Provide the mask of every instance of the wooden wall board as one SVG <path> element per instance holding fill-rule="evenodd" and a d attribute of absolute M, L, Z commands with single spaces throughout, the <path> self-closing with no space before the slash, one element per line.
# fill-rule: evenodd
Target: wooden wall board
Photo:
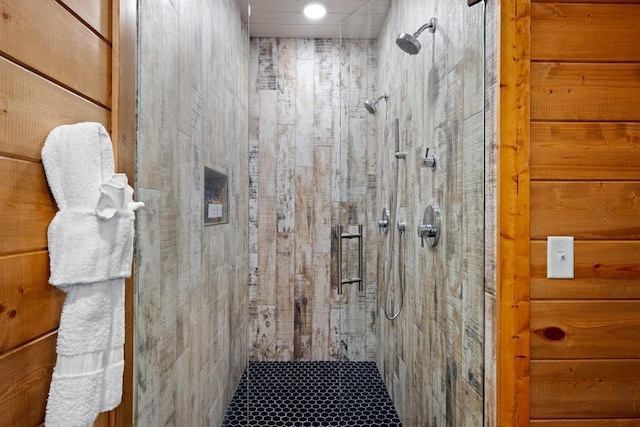
<path fill-rule="evenodd" d="M 535 420 L 531 420 L 531 426 L 542 427 L 637 427 L 640 423 L 640 418 L 629 418 L 625 419 L 592 419 L 578 420 L 574 419 L 556 420 L 543 420 L 539 419 Z"/>
<path fill-rule="evenodd" d="M 640 123 L 564 122 L 532 122 L 531 127 L 531 175 L 533 180 L 635 180 L 640 179 Z"/>
<path fill-rule="evenodd" d="M 640 74 L 640 64 L 636 63 L 619 64 L 611 63 L 575 63 L 531 62 L 531 120 L 546 120 L 575 121 L 640 121 L 640 111 L 637 100 L 640 99 L 640 86 L 638 78 Z"/>
<path fill-rule="evenodd" d="M 637 4 L 637 0 L 532 0 L 532 3 L 573 3 L 594 4 Z"/>
<path fill-rule="evenodd" d="M 0 0 L 0 7 L 3 11 L 0 27 L 0 54 L 16 59 L 21 63 L 40 74 L 49 76 L 53 80 L 59 82 L 66 87 L 106 107 L 111 107 L 111 47 L 61 6 L 53 0 L 30 0 L 24 1 Z M 38 19 L 42 16 L 47 16 L 46 20 Z"/>
<path fill-rule="evenodd" d="M 553 60 L 562 61 L 635 62 L 640 61 L 640 28 L 637 24 L 640 20 L 640 4 L 621 5 L 617 4 L 588 5 L 576 2 L 576 4 L 533 4 L 531 9 L 532 17 L 531 35 L 532 33 L 531 59 L 549 61 Z"/>
<path fill-rule="evenodd" d="M 96 1 L 78 0 L 56 0 L 68 8 L 107 41 L 112 41 L 112 3 L 116 4 L 122 0 L 100 0 Z"/>
<path fill-rule="evenodd" d="M 66 294 L 62 291 L 48 283 L 49 273 L 49 259 L 46 251 L 0 257 L 0 323 L 0 352 L 4 352 L 21 345 L 34 338 L 55 330 L 58 326 L 62 304 Z"/>
<path fill-rule="evenodd" d="M 56 344 L 57 334 L 52 332 L 35 340 L 28 345 L 0 355 L 0 402 L 1 426 L 36 426 L 44 420 L 45 410 L 51 377 L 56 360 Z"/>
<path fill-rule="evenodd" d="M 57 209 L 48 187 L 42 165 L 34 163 L 0 157 L 0 204 L 3 214 L 3 219 L 0 223 L 0 233 L 3 237 L 0 241 L 0 255 L 39 250 L 47 248 L 47 229 Z"/>
<path fill-rule="evenodd" d="M 531 241 L 531 299 L 560 299 L 564 300 L 573 299 L 585 300 L 590 299 L 640 299 L 640 286 L 637 282 L 640 278 L 640 243 L 636 241 L 574 241 L 574 270 L 575 278 L 571 280 L 564 280 L 546 279 L 547 241 Z"/>
<path fill-rule="evenodd" d="M 531 418 L 638 418 L 638 408 L 637 403 L 640 397 L 640 360 L 631 359 L 627 360 L 531 360 Z"/>
<path fill-rule="evenodd" d="M 573 236 L 577 239 L 640 240 L 640 228 L 638 221 L 640 210 L 637 200 L 640 196 L 640 181 L 620 182 L 607 182 L 587 181 L 583 182 L 535 181 L 531 183 L 531 238 L 537 240 L 546 239 L 547 236 Z"/>
<path fill-rule="evenodd" d="M 640 300 L 633 301 L 532 301 L 530 306 L 531 314 L 531 359 L 640 359 L 640 345 L 633 345 L 630 341 L 636 342 L 640 337 Z"/>
<path fill-rule="evenodd" d="M 574 241 L 574 267 L 575 279 L 588 278 L 613 279 L 625 279 L 633 283 L 640 288 L 640 284 L 634 281 L 640 279 L 640 241 L 608 241 L 604 240 L 592 241 Z M 531 278 L 536 279 L 546 277 L 546 241 L 531 241 Z M 613 299 L 612 295 L 602 299 Z"/>
<path fill-rule="evenodd" d="M 0 56 L 0 155 L 15 157 L 39 162 L 43 143 L 50 130 L 59 125 L 85 121 L 94 121 L 102 123 L 109 132 L 111 128 L 111 115 L 108 110 L 91 102 Z"/>

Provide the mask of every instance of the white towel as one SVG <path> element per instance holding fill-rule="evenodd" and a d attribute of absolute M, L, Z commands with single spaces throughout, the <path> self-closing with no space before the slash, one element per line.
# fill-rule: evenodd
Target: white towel
<path fill-rule="evenodd" d="M 51 131 L 42 150 L 42 158 L 48 182 L 59 209 L 49 227 L 48 234 L 51 271 L 50 283 L 63 289 L 67 294 L 63 307 L 58 334 L 57 357 L 49 393 L 45 422 L 48 427 L 65 426 L 91 426 L 99 413 L 115 408 L 121 400 L 122 387 L 124 332 L 124 278 L 130 276 L 133 242 L 134 211 L 144 204 L 132 200 L 133 192 L 124 174 L 115 174 L 112 144 L 108 134 L 100 123 L 80 123 L 62 126 Z"/>

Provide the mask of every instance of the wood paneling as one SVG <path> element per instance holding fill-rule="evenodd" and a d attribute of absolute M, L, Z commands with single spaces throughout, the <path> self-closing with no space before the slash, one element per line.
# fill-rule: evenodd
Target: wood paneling
<path fill-rule="evenodd" d="M 57 209 L 49 190 L 42 165 L 28 162 L 0 157 L 0 204 L 3 214 L 3 219 L 0 223 L 0 255 L 44 249 L 47 247 L 47 229 Z"/>
<path fill-rule="evenodd" d="M 56 360 L 56 333 L 51 333 L 33 341 L 27 346 L 21 347 L 11 352 L 0 355 L 0 426 L 37 426 L 44 420 L 45 410 L 51 377 Z"/>
<path fill-rule="evenodd" d="M 56 329 L 60 318 L 60 312 L 65 295 L 62 291 L 48 284 L 49 272 L 49 259 L 46 251 L 12 256 L 0 257 L 0 312 L 0 352 L 4 352 L 25 343 L 29 340 Z"/>
<path fill-rule="evenodd" d="M 621 418 L 638 416 L 638 401 L 640 397 L 640 360 L 577 360 L 557 361 L 531 360 L 531 418 Z"/>
<path fill-rule="evenodd" d="M 101 122 L 109 131 L 111 114 L 108 110 L 70 92 L 0 56 L 0 155 L 16 157 L 35 161 L 39 161 L 43 143 L 50 130 L 60 124 L 74 123 L 80 121 L 92 121 Z"/>
<path fill-rule="evenodd" d="M 637 343 L 640 339 L 640 301 L 531 301 L 531 357 L 537 359 L 606 359 L 640 358 L 640 345 L 633 345 L 629 342 Z"/>
<path fill-rule="evenodd" d="M 106 40 L 112 41 L 112 1 L 115 5 L 122 0 L 95 0 L 91 1 L 83 0 L 58 0 L 72 11 L 76 15 L 90 26 Z"/>
<path fill-rule="evenodd" d="M 9 57 L 17 60 L 28 67 L 103 105 L 109 107 L 111 103 L 111 47 L 61 6 L 53 0 L 26 0 L 22 1 L 0 0 L 0 8 L 3 12 L 0 21 L 0 52 Z M 42 16 L 48 17 L 43 21 Z"/>
<path fill-rule="evenodd" d="M 547 422 L 533 419 L 531 425 L 558 426 L 626 426 L 639 424 L 640 348 L 637 343 L 640 332 L 640 234 L 638 201 L 640 194 L 640 78 L 640 4 L 634 0 L 606 0 L 556 1 L 534 0 L 532 6 L 531 51 L 531 224 L 530 293 L 531 299 L 531 418 L 548 418 Z M 574 278 L 566 280 L 546 279 L 546 238 L 550 235 L 566 235 L 575 237 Z"/>
<path fill-rule="evenodd" d="M 49 131 L 58 125 L 86 121 L 100 122 L 109 130 L 113 129 L 109 108 L 111 103 L 112 79 L 118 90 L 114 92 L 118 100 L 116 113 L 125 117 L 113 142 L 125 141 L 125 149 L 114 149 L 120 163 L 125 165 L 133 183 L 135 116 L 135 79 L 120 72 L 113 76 L 111 72 L 112 52 L 111 45 L 113 0 L 86 1 L 80 0 L 8 1 L 0 0 L 0 167 L 0 205 L 3 215 L 0 233 L 0 368 L 0 425 L 36 426 L 42 424 L 52 370 L 56 359 L 56 331 L 65 294 L 48 283 L 47 228 L 57 209 L 49 191 L 40 159 L 40 150 Z M 96 426 L 121 425 L 132 425 L 131 321 L 127 326 L 127 366 L 129 379 L 124 385 L 124 405 L 117 418 L 113 412 L 99 415 Z M 118 42 L 126 39 L 129 53 L 135 52 L 131 34 L 120 36 L 118 21 L 113 27 L 119 35 Z M 135 66 L 134 55 L 126 58 L 130 68 Z M 131 291 L 126 306 L 131 310 Z"/>
<path fill-rule="evenodd" d="M 640 110 L 637 106 L 640 98 L 640 64 L 570 63 L 542 62 L 531 62 L 531 120 L 590 121 L 640 121 Z"/>
<path fill-rule="evenodd" d="M 574 272 L 575 278 L 571 280 L 555 280 L 546 278 L 546 262 L 547 252 L 546 241 L 532 241 L 531 246 L 531 299 L 538 299 L 640 299 L 640 287 L 637 283 L 640 279 L 640 241 L 574 241 Z"/>
<path fill-rule="evenodd" d="M 640 123 L 600 123 L 596 122 L 586 123 L 564 122 L 532 122 L 531 127 L 531 179 L 562 180 L 570 179 L 589 180 L 627 180 L 640 179 Z"/>
<path fill-rule="evenodd" d="M 532 4 L 531 51 L 532 58 L 539 60 L 581 61 L 618 62 L 627 62 L 640 61 L 640 4 L 621 5 L 553 4 Z"/>
<path fill-rule="evenodd" d="M 640 240 L 640 227 L 638 221 L 640 217 L 640 182 L 635 181 L 623 182 L 597 182 L 593 181 L 581 182 L 536 181 L 531 183 L 531 238 L 538 240 L 557 235 L 573 236 L 577 239 Z"/>

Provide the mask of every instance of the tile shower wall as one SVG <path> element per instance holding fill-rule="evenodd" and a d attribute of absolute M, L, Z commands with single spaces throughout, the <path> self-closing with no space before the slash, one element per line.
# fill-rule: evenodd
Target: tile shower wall
<path fill-rule="evenodd" d="M 139 213 L 135 319 L 135 381 L 136 397 L 135 426 L 181 425 L 221 425 L 226 409 L 245 366 L 247 351 L 247 305 L 248 249 L 247 238 L 248 149 L 247 70 L 248 36 L 235 1 L 167 0 L 139 2 L 139 135 L 137 161 L 137 198 L 146 202 L 146 208 Z M 205 165 L 229 176 L 229 224 L 204 227 L 203 184 Z"/>
<path fill-rule="evenodd" d="M 483 3 L 469 8 L 466 1 L 434 0 L 402 0 L 393 2 L 380 37 L 378 89 L 390 93 L 389 116 L 378 116 L 378 199 L 384 202 L 391 200 L 394 167 L 392 118 L 400 118 L 401 150 L 408 152 L 407 159 L 400 163 L 399 218 L 408 224 L 403 246 L 406 275 L 405 303 L 403 313 L 394 321 L 387 321 L 382 313 L 385 288 L 381 283 L 378 294 L 378 316 L 379 320 L 377 362 L 404 426 L 483 426 L 485 329 L 491 334 L 493 321 L 488 312 L 485 320 L 485 226 L 484 205 L 485 165 L 483 60 L 484 16 Z M 422 247 L 416 232 L 428 204 L 438 205 L 442 213 L 442 233 L 437 248 Z M 423 46 L 419 55 L 411 56 L 401 51 L 394 43 L 399 32 L 413 32 L 432 17 L 438 18 L 436 34 L 426 31 L 419 37 Z M 420 166 L 427 148 L 437 157 L 437 166 L 434 171 Z M 388 241 L 380 241 L 378 251 L 385 260 Z M 398 290 L 397 264 L 392 275 L 391 289 Z M 378 276 L 383 277 L 383 262 L 378 264 Z M 487 153 L 490 159 L 493 142 L 488 141 Z M 493 346 L 493 339 L 489 337 L 488 345 Z"/>
<path fill-rule="evenodd" d="M 357 285 L 347 285 L 341 299 L 331 281 L 331 265 L 336 263 L 336 247 L 331 238 L 332 225 L 368 224 L 371 220 L 371 198 L 375 193 L 375 151 L 368 152 L 363 140 L 375 134 L 375 122 L 362 107 L 362 101 L 370 96 L 375 82 L 376 46 L 374 41 L 345 41 L 341 48 L 339 40 L 321 39 L 255 38 L 250 43 L 250 125 L 249 254 L 250 265 L 249 296 L 250 351 L 252 360 L 337 360 L 340 356 L 353 360 L 373 360 L 375 352 L 375 240 L 368 241 L 366 235 L 376 231 L 365 228 L 366 258 L 372 267 L 366 270 L 364 291 L 358 292 Z M 351 132 L 340 132 L 347 127 Z"/>

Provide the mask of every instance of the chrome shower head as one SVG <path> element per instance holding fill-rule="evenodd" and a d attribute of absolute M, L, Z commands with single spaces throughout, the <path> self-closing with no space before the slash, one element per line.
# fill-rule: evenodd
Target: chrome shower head
<path fill-rule="evenodd" d="M 429 29 L 430 33 L 435 33 L 436 25 L 436 18 L 431 18 L 429 23 L 425 24 L 421 27 L 412 35 L 405 33 L 400 33 L 396 40 L 396 44 L 405 52 L 411 55 L 415 55 L 418 54 L 421 48 L 421 43 L 416 39 L 425 29 Z"/>
<path fill-rule="evenodd" d="M 401 33 L 396 40 L 396 44 L 405 52 L 411 55 L 415 55 L 418 54 L 421 48 L 421 44 L 416 38 L 409 34 L 405 33 Z"/>
<path fill-rule="evenodd" d="M 388 100 L 388 96 L 385 94 L 378 97 L 375 101 L 369 100 L 365 100 L 363 104 L 367 111 L 371 114 L 375 114 L 377 110 L 377 105 L 380 100 L 384 99 L 385 101 Z"/>

